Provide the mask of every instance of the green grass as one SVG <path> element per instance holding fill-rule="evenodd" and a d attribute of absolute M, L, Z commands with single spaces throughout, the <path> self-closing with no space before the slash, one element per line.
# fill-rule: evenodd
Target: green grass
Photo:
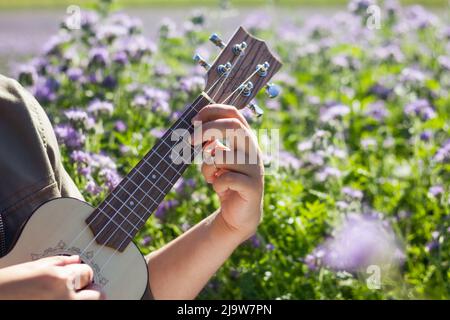
<path fill-rule="evenodd" d="M 58 8 L 65 7 L 69 5 L 77 5 L 90 7 L 97 1 L 91 0 L 17 0 L 13 1 L 9 0 L 0 0 L 0 9 L 17 9 L 40 8 L 44 9 L 51 8 Z M 120 7 L 149 6 L 167 7 L 190 6 L 216 6 L 221 1 L 215 0 L 134 0 L 117 0 L 116 2 Z M 299 5 L 312 6 L 323 6 L 344 5 L 349 1 L 345 0 L 259 0 L 235 0 L 229 2 L 233 5 L 240 6 L 257 6 L 271 4 L 285 6 Z M 439 6 L 441 7 L 448 6 L 447 0 L 402 0 L 401 3 L 405 4 L 418 3 L 429 6 Z"/>

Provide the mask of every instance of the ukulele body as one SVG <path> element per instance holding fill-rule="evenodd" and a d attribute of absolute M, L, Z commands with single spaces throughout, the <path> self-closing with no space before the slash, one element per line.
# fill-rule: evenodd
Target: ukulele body
<path fill-rule="evenodd" d="M 26 224 L 14 248 L 4 257 L 0 259 L 0 268 L 43 258 L 48 256 L 65 255 L 79 255 L 82 261 L 91 266 L 94 272 L 94 282 L 102 287 L 108 299 L 141 299 L 146 291 L 148 280 L 147 263 L 135 244 L 131 242 L 123 252 L 116 251 L 112 248 L 100 245 L 95 241 L 93 233 L 84 220 L 95 210 L 89 204 L 74 198 L 58 198 L 47 202 L 36 210 Z"/>

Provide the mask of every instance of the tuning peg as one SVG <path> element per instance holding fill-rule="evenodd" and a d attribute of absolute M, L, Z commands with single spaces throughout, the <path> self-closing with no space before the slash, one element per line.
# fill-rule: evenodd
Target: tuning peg
<path fill-rule="evenodd" d="M 231 70 L 232 68 L 232 64 L 229 62 L 227 62 L 227 63 L 219 65 L 217 68 L 217 70 L 218 74 L 222 76 L 222 75 L 227 76 Z"/>
<path fill-rule="evenodd" d="M 211 66 L 200 54 L 195 54 L 193 58 L 193 60 L 199 64 L 201 66 L 207 70 L 208 70 L 212 67 Z"/>
<path fill-rule="evenodd" d="M 242 85 L 241 86 L 241 91 L 242 95 L 246 97 L 250 96 L 254 87 L 253 83 L 250 81 L 248 81 L 248 82 Z"/>
<path fill-rule="evenodd" d="M 267 72 L 270 66 L 270 65 L 267 61 L 262 64 L 258 64 L 256 68 L 258 72 L 258 74 L 262 77 L 263 77 L 267 76 Z"/>
<path fill-rule="evenodd" d="M 232 50 L 234 54 L 238 56 L 239 55 L 247 48 L 247 44 L 244 40 L 242 43 L 236 44 L 233 46 Z"/>
<path fill-rule="evenodd" d="M 282 89 L 278 86 L 272 83 L 268 83 L 266 86 L 266 91 L 268 95 L 270 98 L 274 98 L 278 96 L 280 94 L 281 90 Z"/>
<path fill-rule="evenodd" d="M 257 117 L 261 117 L 264 113 L 263 109 L 258 106 L 255 102 L 251 102 L 248 106 L 251 111 L 252 109 L 252 111 Z"/>
<path fill-rule="evenodd" d="M 221 49 L 225 48 L 226 45 L 222 39 L 215 33 L 214 33 L 210 36 L 209 40 L 215 45 Z"/>

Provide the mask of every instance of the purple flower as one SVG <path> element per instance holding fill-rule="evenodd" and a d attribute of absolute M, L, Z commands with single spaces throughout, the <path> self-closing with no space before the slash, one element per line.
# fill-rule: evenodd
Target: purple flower
<path fill-rule="evenodd" d="M 319 182 L 323 182 L 330 179 L 331 178 L 337 178 L 341 177 L 342 174 L 340 170 L 336 168 L 330 167 L 326 167 L 324 168 L 316 174 L 316 180 Z"/>
<path fill-rule="evenodd" d="M 417 68 L 406 68 L 401 72 L 400 81 L 401 81 L 406 84 L 418 85 L 422 85 L 425 80 L 427 79 L 427 75 L 422 71 Z"/>
<path fill-rule="evenodd" d="M 57 138 L 60 143 L 69 147 L 74 148 L 81 147 L 84 143 L 86 138 L 85 135 L 75 129 L 69 124 L 61 124 L 56 126 L 55 125 L 54 131 Z"/>
<path fill-rule="evenodd" d="M 90 65 L 94 65 L 105 66 L 109 61 L 109 54 L 107 49 L 103 47 L 98 47 L 90 50 L 89 55 L 89 59 L 90 59 L 89 63 Z"/>
<path fill-rule="evenodd" d="M 161 203 L 155 212 L 155 215 L 158 219 L 163 220 L 164 220 L 166 215 L 169 210 L 177 206 L 179 203 L 178 201 L 174 199 L 175 200 L 166 200 Z"/>
<path fill-rule="evenodd" d="M 361 145 L 362 149 L 367 150 L 375 148 L 377 145 L 377 141 L 375 139 L 371 138 L 366 138 L 361 140 Z"/>
<path fill-rule="evenodd" d="M 108 114 L 112 114 L 114 107 L 110 102 L 98 100 L 94 100 L 89 104 L 87 109 L 88 111 L 89 112 L 93 114 L 101 114 L 103 113 Z"/>
<path fill-rule="evenodd" d="M 158 138 L 160 138 L 165 134 L 166 130 L 167 129 L 162 129 L 154 128 L 150 130 L 150 134 L 155 137 Z"/>
<path fill-rule="evenodd" d="M 116 165 L 113 159 L 112 159 L 108 156 L 104 154 L 91 154 L 91 159 L 90 164 L 94 167 L 99 168 L 103 168 L 115 170 L 116 169 Z"/>
<path fill-rule="evenodd" d="M 115 122 L 115 126 L 114 126 L 117 131 L 119 132 L 123 132 L 127 130 L 127 126 L 126 125 L 122 120 L 119 120 Z"/>
<path fill-rule="evenodd" d="M 392 95 L 393 91 L 393 90 L 386 87 L 385 86 L 378 83 L 374 85 L 369 89 L 369 93 L 370 93 L 378 97 L 379 99 L 386 100 Z"/>
<path fill-rule="evenodd" d="M 73 161 L 79 163 L 87 164 L 90 162 L 91 158 L 90 154 L 84 151 L 79 150 L 75 150 L 71 152 L 70 156 L 72 160 Z"/>
<path fill-rule="evenodd" d="M 34 95 L 38 101 L 43 102 L 50 102 L 55 100 L 56 98 L 56 92 L 59 88 L 60 85 L 58 81 L 53 78 L 48 78 L 43 81 L 38 81 L 35 87 L 34 91 Z"/>
<path fill-rule="evenodd" d="M 83 70 L 79 68 L 69 68 L 66 72 L 68 79 L 73 82 L 77 81 L 81 79 L 82 79 L 83 75 Z"/>
<path fill-rule="evenodd" d="M 255 248 L 259 248 L 261 245 L 261 240 L 257 234 L 255 234 L 249 238 L 249 241 L 251 245 Z"/>
<path fill-rule="evenodd" d="M 186 188 L 194 188 L 196 184 L 194 179 L 187 179 L 181 178 L 175 183 L 174 188 L 176 192 L 176 193 L 180 194 L 185 191 Z"/>
<path fill-rule="evenodd" d="M 271 16 L 264 12 L 260 11 L 258 11 L 247 16 L 247 17 L 243 23 L 244 26 L 250 30 L 254 32 L 260 30 L 265 30 L 269 28 L 271 26 L 272 20 Z"/>
<path fill-rule="evenodd" d="M 389 114 L 387 108 L 386 110 L 385 103 L 382 101 L 378 101 L 369 105 L 368 105 L 366 113 L 368 116 L 379 122 L 383 121 L 388 115 Z"/>
<path fill-rule="evenodd" d="M 325 123 L 338 118 L 347 114 L 350 112 L 350 108 L 348 106 L 341 104 L 332 104 L 331 106 L 322 108 L 320 110 L 320 120 Z"/>
<path fill-rule="evenodd" d="M 433 158 L 435 161 L 443 163 L 449 161 L 450 159 L 450 139 L 448 139 L 443 145 L 436 153 Z"/>
<path fill-rule="evenodd" d="M 323 262 L 327 266 L 335 270 L 344 270 L 348 272 L 354 272 L 364 270 L 370 265 L 377 265 L 381 266 L 393 263 L 401 263 L 404 261 L 398 259 L 402 257 L 401 250 L 394 233 L 389 224 L 379 219 L 365 215 L 352 214 L 347 216 L 340 227 L 334 231 L 334 236 L 326 241 L 323 246 L 324 250 Z"/>
<path fill-rule="evenodd" d="M 150 87 L 146 87 L 145 89 L 144 87 L 144 94 L 146 97 L 151 103 L 152 110 L 155 111 L 169 112 L 170 111 L 169 107 L 169 103 L 170 96 L 168 92 L 164 90 L 159 89 Z"/>
<path fill-rule="evenodd" d="M 100 25 L 99 25 L 96 31 L 96 37 L 99 41 L 104 42 L 111 43 L 114 39 L 119 38 L 125 36 L 128 32 L 125 27 L 115 24 L 102 24 Z"/>
<path fill-rule="evenodd" d="M 311 271 L 315 271 L 322 266 L 322 261 L 325 254 L 325 251 L 321 245 L 319 245 L 309 254 L 303 259 L 301 259 L 302 262 L 306 264 Z"/>
<path fill-rule="evenodd" d="M 448 56 L 439 56 L 438 58 L 438 62 L 444 71 L 450 71 L 450 57 Z"/>
<path fill-rule="evenodd" d="M 389 44 L 387 45 L 382 47 L 376 48 L 374 53 L 377 60 L 388 61 L 393 61 L 397 63 L 400 63 L 404 61 L 404 56 L 399 46 L 395 44 Z"/>
<path fill-rule="evenodd" d="M 119 150 L 122 155 L 124 155 L 131 151 L 130 147 L 129 147 L 125 145 L 121 144 L 119 147 Z"/>
<path fill-rule="evenodd" d="M 152 240 L 152 237 L 148 236 L 146 236 L 142 238 L 140 242 L 140 243 L 142 246 L 146 246 L 149 245 Z"/>
<path fill-rule="evenodd" d="M 88 166 L 80 166 L 77 168 L 77 172 L 81 175 L 86 177 L 91 178 L 92 170 L 92 168 Z"/>
<path fill-rule="evenodd" d="M 302 161 L 298 159 L 295 155 L 292 154 L 287 151 L 281 150 L 279 156 L 280 166 L 286 168 L 291 168 L 295 170 L 298 170 L 302 165 Z"/>
<path fill-rule="evenodd" d="M 347 196 L 353 199 L 360 200 L 363 198 L 363 194 L 360 190 L 349 187 L 344 187 L 343 189 L 342 187 L 342 192 Z"/>
<path fill-rule="evenodd" d="M 120 51 L 125 51 L 129 59 L 133 61 L 139 61 L 143 56 L 147 54 L 151 54 L 157 50 L 156 45 L 148 39 L 141 35 L 137 35 L 129 37 L 120 39 L 117 45 Z"/>
<path fill-rule="evenodd" d="M 270 243 L 266 245 L 266 250 L 270 251 L 274 250 L 275 246 L 272 244 Z"/>
<path fill-rule="evenodd" d="M 111 191 L 120 183 L 121 179 L 120 175 L 119 175 L 115 169 L 105 168 L 100 170 L 99 174 L 104 178 L 106 187 Z"/>
<path fill-rule="evenodd" d="M 113 89 L 117 86 L 117 82 L 116 78 L 111 75 L 107 75 L 103 80 L 102 82 L 102 86 L 109 89 Z"/>
<path fill-rule="evenodd" d="M 149 102 L 145 95 L 136 95 L 133 99 L 131 104 L 136 107 L 143 107 L 147 106 Z"/>
<path fill-rule="evenodd" d="M 18 81 L 24 86 L 30 86 L 37 82 L 38 76 L 36 69 L 33 65 L 22 65 L 19 67 L 18 74 Z"/>
<path fill-rule="evenodd" d="M 88 117 L 88 115 L 85 111 L 78 109 L 72 109 L 64 111 L 64 114 L 67 119 L 76 123 L 79 122 L 83 123 L 83 122 L 87 121 Z"/>
<path fill-rule="evenodd" d="M 276 111 L 280 110 L 281 106 L 281 104 L 279 100 L 275 99 L 269 99 L 265 104 L 268 109 L 272 110 L 276 110 Z"/>
<path fill-rule="evenodd" d="M 445 192 L 443 186 L 439 185 L 435 185 L 435 186 L 430 187 L 429 192 L 433 197 L 437 197 Z"/>
<path fill-rule="evenodd" d="M 92 29 L 93 26 L 97 23 L 99 19 L 98 14 L 94 11 L 81 11 L 81 27 L 84 29 Z"/>
<path fill-rule="evenodd" d="M 66 33 L 58 33 L 58 34 L 51 36 L 49 40 L 43 45 L 43 51 L 45 55 L 50 56 L 54 55 L 55 56 L 60 56 L 61 54 L 61 46 L 65 43 L 67 43 L 70 39 L 70 35 Z"/>
<path fill-rule="evenodd" d="M 171 69 L 167 66 L 162 64 L 159 64 L 155 66 L 153 71 L 154 71 L 155 76 L 162 77 L 170 74 L 171 73 Z"/>
<path fill-rule="evenodd" d="M 370 8 L 368 7 L 375 4 L 375 1 L 369 0 L 353 0 L 349 2 L 348 6 L 348 10 L 353 13 L 360 14 L 365 14 L 367 9 Z"/>
<path fill-rule="evenodd" d="M 430 130 L 426 130 L 424 131 L 420 134 L 420 138 L 421 140 L 426 142 L 430 141 L 433 135 L 433 132 Z"/>
<path fill-rule="evenodd" d="M 320 167 L 320 166 L 324 165 L 325 161 L 323 153 L 318 151 L 319 152 L 313 152 L 308 154 L 306 158 L 306 161 L 310 164 L 314 166 Z"/>
<path fill-rule="evenodd" d="M 127 54 L 123 51 L 119 51 L 114 54 L 113 59 L 114 62 L 120 65 L 124 65 L 128 63 L 128 58 Z"/>
<path fill-rule="evenodd" d="M 431 233 L 432 239 L 426 244 L 425 248 L 427 252 L 430 252 L 436 250 L 440 247 L 439 239 L 440 233 L 437 231 L 435 231 Z"/>
<path fill-rule="evenodd" d="M 412 5 L 414 6 L 407 7 L 405 11 L 405 13 L 408 22 L 411 27 L 415 29 L 423 29 L 433 25 L 436 23 L 436 17 L 424 9 L 422 6 L 418 5 Z"/>
<path fill-rule="evenodd" d="M 190 77 L 185 77 L 181 79 L 179 83 L 180 85 L 180 89 L 184 92 L 189 93 L 197 91 L 203 87 L 205 83 L 204 78 L 200 76 L 188 76 Z"/>
<path fill-rule="evenodd" d="M 103 190 L 93 181 L 91 180 L 86 184 L 85 189 L 86 191 L 92 195 L 94 195 L 94 196 L 100 193 Z"/>
<path fill-rule="evenodd" d="M 414 101 L 405 106 L 404 111 L 406 115 L 411 115 L 420 116 L 423 121 L 428 120 L 436 117 L 436 114 L 434 110 L 431 106 L 428 100 L 423 99 L 419 99 L 419 100 Z"/>

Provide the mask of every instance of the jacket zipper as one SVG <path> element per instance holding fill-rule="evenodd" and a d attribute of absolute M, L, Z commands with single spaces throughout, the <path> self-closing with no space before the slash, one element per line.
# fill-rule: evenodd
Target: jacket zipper
<path fill-rule="evenodd" d="M 5 241 L 5 237 L 4 226 L 2 218 L 2 214 L 0 212 L 0 257 L 4 256 L 5 254 L 6 248 Z"/>

